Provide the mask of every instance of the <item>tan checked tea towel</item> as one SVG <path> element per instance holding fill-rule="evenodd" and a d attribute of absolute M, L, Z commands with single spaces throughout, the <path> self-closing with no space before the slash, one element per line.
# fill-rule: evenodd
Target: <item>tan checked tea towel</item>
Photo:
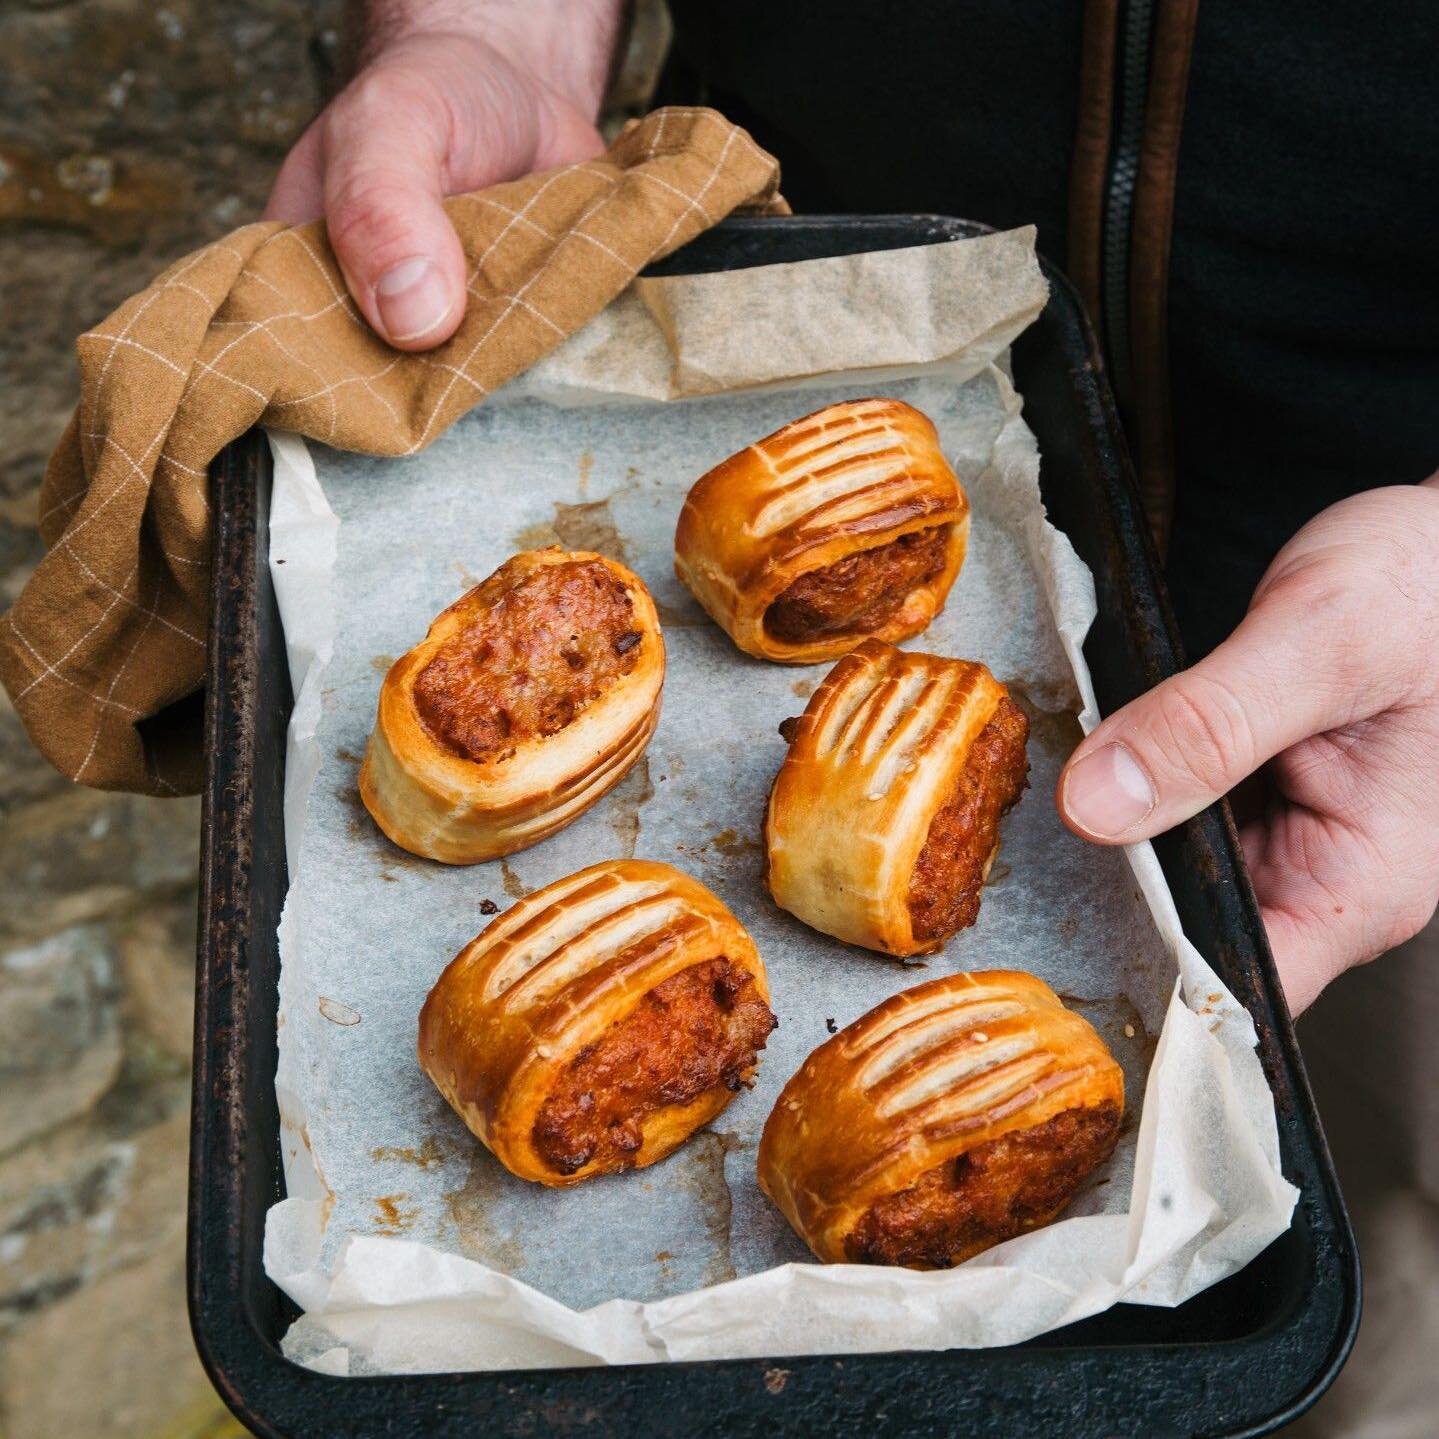
<path fill-rule="evenodd" d="M 603 309 L 647 263 L 674 250 L 736 208 L 780 212 L 777 164 L 742 131 L 708 109 L 658 111 L 625 132 L 603 158 L 452 199 L 446 205 L 470 261 L 466 319 L 449 342 L 425 354 L 396 353 L 370 331 L 348 295 L 321 225 L 251 224 L 179 262 L 79 341 L 80 405 L 48 467 L 42 489 L 40 527 L 49 552 L 0 626 L 0 674 L 32 739 L 61 772 L 88 785 L 168 794 L 195 790 L 201 778 L 198 724 L 151 719 L 201 687 L 206 653 L 210 522 L 207 467 L 224 445 L 258 423 L 288 429 L 343 449 L 396 456 L 421 450 L 485 396 L 532 364 Z"/>

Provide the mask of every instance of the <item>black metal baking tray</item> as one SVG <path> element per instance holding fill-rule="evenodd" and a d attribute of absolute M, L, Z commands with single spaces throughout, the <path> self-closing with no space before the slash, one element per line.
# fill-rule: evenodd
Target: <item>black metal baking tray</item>
<path fill-rule="evenodd" d="M 238 1416 L 261 1435 L 540 1436 L 550 1434 L 694 1436 L 929 1435 L 1252 1435 L 1273 1431 L 1312 1404 L 1344 1363 L 1358 1323 L 1359 1277 L 1355 1246 L 1228 811 L 1217 805 L 1156 845 L 1186 931 L 1255 1018 L 1263 1067 L 1274 1090 L 1284 1173 L 1302 1192 L 1292 1227 L 1242 1272 L 1174 1310 L 1124 1305 L 1019 1347 L 407 1377 L 328 1378 L 287 1362 L 277 1346 L 296 1310 L 262 1272 L 264 1213 L 282 1193 L 276 1093 L 277 923 L 287 884 L 282 812 L 284 744 L 291 699 L 281 627 L 267 569 L 268 448 L 255 432 L 226 449 L 212 468 L 215 523 L 189 1213 L 188 1290 L 194 1337 L 211 1379 Z M 1013 346 L 1013 370 L 1042 453 L 1041 486 L 1051 515 L 1095 573 L 1100 613 L 1085 647 L 1102 709 L 1111 711 L 1180 667 L 1179 648 L 1116 416 L 1091 333 L 1069 283 L 1046 265 L 1052 298 L 1038 320 Z M 728 220 L 655 268 L 654 273 L 696 272 L 930 243 L 983 232 L 983 227 L 948 218 L 901 216 Z"/>

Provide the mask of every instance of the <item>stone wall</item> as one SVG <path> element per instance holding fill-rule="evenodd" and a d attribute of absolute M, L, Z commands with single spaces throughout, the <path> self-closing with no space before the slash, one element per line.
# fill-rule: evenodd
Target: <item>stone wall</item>
<path fill-rule="evenodd" d="M 182 1276 L 199 803 L 100 794 L 70 787 L 32 750 L 7 700 L 0 696 L 0 1431 L 10 1438 L 239 1434 L 193 1357 Z M 10 603 L 42 551 L 35 524 L 42 467 L 76 400 L 72 341 L 174 259 L 259 214 L 277 164 L 336 81 L 341 0 L 14 0 L 0 9 L 0 475 L 0 609 Z M 606 128 L 641 106 L 665 42 L 660 0 L 644 5 Z"/>
<path fill-rule="evenodd" d="M 31 749 L 9 704 L 0 696 L 0 1405 L 0 1428 L 11 1439 L 85 1435 L 130 1436 L 239 1434 L 194 1358 L 185 1310 L 183 1273 L 198 805 L 95 793 L 70 787 Z M 259 213 L 277 162 L 317 108 L 334 68 L 341 0 L 168 0 L 159 6 L 139 0 L 23 0 L 0 9 L 0 566 L 0 606 L 9 604 L 41 552 L 35 522 L 42 467 L 75 402 L 72 340 L 174 259 Z"/>

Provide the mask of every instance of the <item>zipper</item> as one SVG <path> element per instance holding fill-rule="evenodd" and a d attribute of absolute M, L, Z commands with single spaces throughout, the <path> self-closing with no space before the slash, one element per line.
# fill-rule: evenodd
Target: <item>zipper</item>
<path fill-rule="evenodd" d="M 1132 219 L 1146 107 L 1155 7 L 1154 0 L 1122 0 L 1115 69 L 1114 126 L 1106 175 L 1101 235 L 1100 296 L 1111 372 L 1116 392 L 1122 399 L 1131 394 L 1132 358 L 1129 318 L 1129 278 Z"/>

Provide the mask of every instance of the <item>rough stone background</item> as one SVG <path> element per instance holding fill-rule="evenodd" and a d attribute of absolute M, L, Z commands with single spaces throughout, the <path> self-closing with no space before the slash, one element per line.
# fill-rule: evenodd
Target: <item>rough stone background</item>
<path fill-rule="evenodd" d="M 199 804 L 81 791 L 57 776 L 31 748 L 9 703 L 0 692 L 0 1432 L 12 1439 L 89 1435 L 118 1439 L 240 1434 L 195 1359 L 186 1318 L 183 1273 Z M 176 258 L 259 214 L 278 162 L 337 82 L 344 0 L 10 0 L 0 8 L 0 392 L 0 609 L 11 603 L 42 551 L 35 524 L 42 468 L 77 398 L 72 341 Z M 668 36 L 661 0 L 640 4 L 628 54 L 607 111 L 607 130 L 642 108 Z"/>

